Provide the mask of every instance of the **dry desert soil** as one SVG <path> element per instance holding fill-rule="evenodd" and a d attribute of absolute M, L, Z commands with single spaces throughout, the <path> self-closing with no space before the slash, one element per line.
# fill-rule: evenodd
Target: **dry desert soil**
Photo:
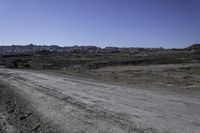
<path fill-rule="evenodd" d="M 199 76 L 198 72 L 199 64 L 180 65 L 162 65 L 137 67 L 133 66 L 105 68 L 90 71 L 86 76 L 97 77 L 104 80 L 91 79 L 63 74 L 37 71 L 31 70 L 0 68 L 0 133 L 200 133 L 200 105 L 199 84 Z M 103 81 L 109 79 L 113 81 L 109 83 Z M 180 75 L 184 73 L 186 75 Z M 116 84 L 112 82 L 118 82 Z M 133 83 L 130 85 L 127 83 Z M 141 77 L 146 74 L 146 76 Z"/>

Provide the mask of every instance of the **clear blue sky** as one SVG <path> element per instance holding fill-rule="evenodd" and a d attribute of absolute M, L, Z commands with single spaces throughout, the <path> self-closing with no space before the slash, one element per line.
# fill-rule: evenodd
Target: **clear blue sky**
<path fill-rule="evenodd" d="M 64 46 L 71 45 L 95 45 L 103 47 L 107 46 L 156 47 L 185 47 L 194 43 L 200 43 L 200 0 L 0 0 L 0 45 L 23 45 L 31 43 L 37 44 L 56 45 L 60 45 Z"/>

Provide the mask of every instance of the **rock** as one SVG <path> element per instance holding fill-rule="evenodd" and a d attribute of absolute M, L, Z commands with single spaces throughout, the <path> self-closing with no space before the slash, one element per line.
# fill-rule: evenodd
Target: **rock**
<path fill-rule="evenodd" d="M 40 123 L 38 123 L 33 129 L 33 131 L 35 131 L 40 127 Z"/>

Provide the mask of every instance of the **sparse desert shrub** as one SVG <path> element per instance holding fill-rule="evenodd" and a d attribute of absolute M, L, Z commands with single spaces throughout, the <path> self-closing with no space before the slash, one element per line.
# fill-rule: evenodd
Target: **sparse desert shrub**
<path fill-rule="evenodd" d="M 5 64 L 5 67 L 10 68 L 18 68 L 18 66 L 17 62 L 9 62 Z"/>
<path fill-rule="evenodd" d="M 21 67 L 27 68 L 30 68 L 30 64 L 28 63 L 23 63 L 22 62 Z"/>

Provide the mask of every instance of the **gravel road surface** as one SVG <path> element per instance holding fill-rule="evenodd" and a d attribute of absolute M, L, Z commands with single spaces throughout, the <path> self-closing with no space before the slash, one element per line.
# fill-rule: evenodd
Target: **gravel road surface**
<path fill-rule="evenodd" d="M 200 133 L 200 97 L 198 96 L 178 94 L 167 91 L 158 91 L 150 89 L 148 87 L 141 89 L 136 86 L 130 87 L 126 86 L 114 85 L 106 83 L 101 83 L 97 81 L 78 79 L 63 75 L 48 73 L 42 73 L 34 71 L 19 70 L 0 68 L 0 81 L 12 88 L 20 95 L 30 102 L 36 111 L 41 114 L 41 116 L 49 120 L 60 129 L 64 132 L 77 133 L 144 133 L 155 133 L 159 132 L 164 133 Z"/>

